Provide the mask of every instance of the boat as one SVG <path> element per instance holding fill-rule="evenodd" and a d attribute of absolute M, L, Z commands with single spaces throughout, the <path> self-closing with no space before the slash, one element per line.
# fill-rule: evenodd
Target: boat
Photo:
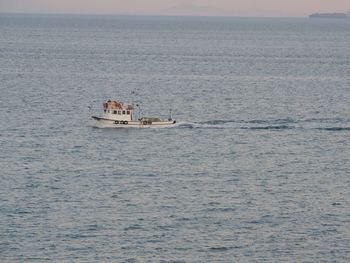
<path fill-rule="evenodd" d="M 157 128 L 167 128 L 172 127 L 176 125 L 176 120 L 172 120 L 171 113 L 167 120 L 162 120 L 157 117 L 140 117 L 135 119 L 134 114 L 134 109 L 135 109 L 133 104 L 125 104 L 122 102 L 109 100 L 103 103 L 103 113 L 101 117 L 93 116 L 92 117 L 96 122 L 95 127 L 102 128 Z M 138 108 L 139 106 L 137 103 L 136 105 Z"/>

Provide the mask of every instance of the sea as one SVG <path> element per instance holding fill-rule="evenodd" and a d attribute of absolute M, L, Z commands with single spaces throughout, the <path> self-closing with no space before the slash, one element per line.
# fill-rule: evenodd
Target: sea
<path fill-rule="evenodd" d="M 342 19 L 199 17 L 127 16 L 11 14 L 2 13 L 0 20 L 0 262 L 259 262 L 350 262 L 350 20 Z M 162 129 L 100 129 L 94 127 L 93 115 L 98 116 L 102 113 L 102 103 L 109 99 L 140 105 L 140 115 L 168 118 L 170 110 L 177 127 Z"/>

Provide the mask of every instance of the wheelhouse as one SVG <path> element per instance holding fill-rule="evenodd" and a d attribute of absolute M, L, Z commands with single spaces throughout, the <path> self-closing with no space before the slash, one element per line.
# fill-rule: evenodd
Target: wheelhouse
<path fill-rule="evenodd" d="M 108 100 L 109 101 L 107 101 L 103 103 L 104 113 L 104 117 L 110 119 L 122 121 L 131 121 L 133 118 L 133 113 L 134 107 L 131 105 L 125 105 L 121 102 Z"/>

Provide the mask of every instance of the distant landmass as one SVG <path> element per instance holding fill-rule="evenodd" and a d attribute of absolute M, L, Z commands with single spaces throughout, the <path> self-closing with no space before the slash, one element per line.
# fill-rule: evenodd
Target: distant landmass
<path fill-rule="evenodd" d="M 311 18 L 350 18 L 350 12 L 346 13 L 314 13 L 309 16 Z"/>

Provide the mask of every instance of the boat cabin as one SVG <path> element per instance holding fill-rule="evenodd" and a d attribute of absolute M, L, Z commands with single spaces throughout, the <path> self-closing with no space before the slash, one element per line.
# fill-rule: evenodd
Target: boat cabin
<path fill-rule="evenodd" d="M 104 113 L 104 118 L 121 121 L 131 121 L 133 118 L 133 113 L 134 107 L 131 105 L 125 105 L 121 102 L 108 100 L 109 101 L 107 101 L 103 103 Z"/>

